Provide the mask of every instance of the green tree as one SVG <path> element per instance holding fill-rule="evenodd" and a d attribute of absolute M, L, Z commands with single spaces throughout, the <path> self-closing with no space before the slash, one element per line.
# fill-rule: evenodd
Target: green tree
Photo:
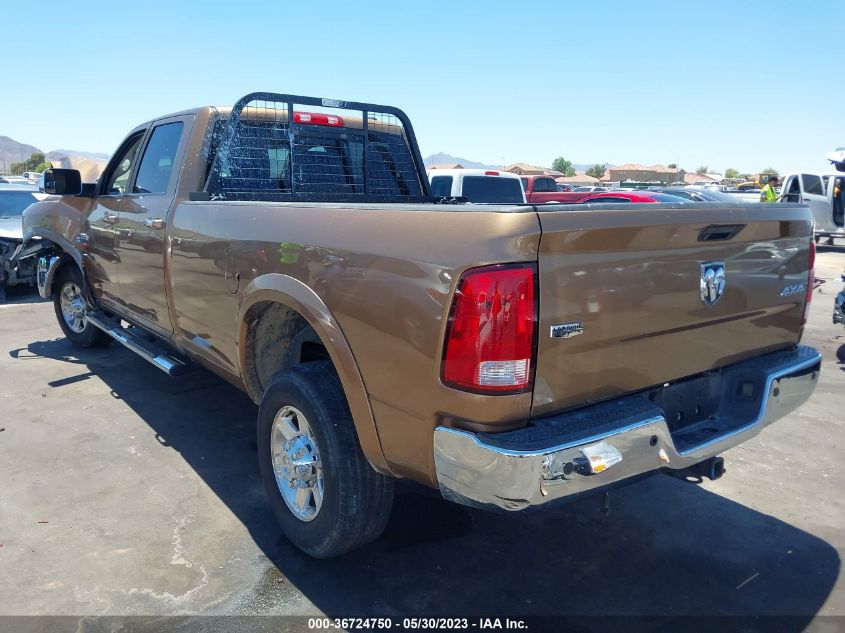
<path fill-rule="evenodd" d="M 777 176 L 779 176 L 779 171 L 772 167 L 768 167 L 761 172 L 763 174 L 767 174 Z"/>
<path fill-rule="evenodd" d="M 700 166 L 696 171 L 697 174 L 702 175 L 706 174 L 709 170 L 709 166 Z"/>
<path fill-rule="evenodd" d="M 563 157 L 558 157 L 553 161 L 552 166 L 552 170 L 558 171 L 562 173 L 566 176 L 575 176 L 575 170 L 571 162 Z"/>
<path fill-rule="evenodd" d="M 32 154 L 29 158 L 21 162 L 12 163 L 10 169 L 12 175 L 19 175 L 27 171 L 42 172 L 51 166 L 45 159 L 45 155 L 41 152 L 37 152 Z"/>
<path fill-rule="evenodd" d="M 735 179 L 740 178 L 740 174 L 739 171 L 733 168 L 727 168 L 725 172 L 725 177 L 731 179 Z"/>
<path fill-rule="evenodd" d="M 668 168 L 673 169 L 677 169 L 677 164 L 675 163 L 669 163 L 667 166 Z"/>
<path fill-rule="evenodd" d="M 606 169 L 605 165 L 599 164 L 595 164 L 587 169 L 585 173 L 589 176 L 599 179 L 605 174 Z"/>

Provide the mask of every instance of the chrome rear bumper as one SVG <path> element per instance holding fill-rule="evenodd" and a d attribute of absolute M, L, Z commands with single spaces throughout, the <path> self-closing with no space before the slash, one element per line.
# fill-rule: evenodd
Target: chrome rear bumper
<path fill-rule="evenodd" d="M 798 346 L 791 350 L 765 355 L 678 383 L 679 394 L 702 392 L 693 381 L 709 381 L 708 387 L 715 387 L 713 416 L 682 426 L 677 423 L 677 414 L 654 404 L 662 400 L 647 397 L 661 390 L 630 396 L 534 422 L 522 430 L 496 434 L 480 434 L 439 426 L 434 433 L 435 466 L 441 494 L 448 500 L 483 508 L 517 511 L 588 492 L 594 492 L 627 479 L 666 469 L 684 470 L 756 435 L 761 429 L 797 408 L 809 398 L 817 384 L 821 361 L 819 353 L 810 347 Z"/>

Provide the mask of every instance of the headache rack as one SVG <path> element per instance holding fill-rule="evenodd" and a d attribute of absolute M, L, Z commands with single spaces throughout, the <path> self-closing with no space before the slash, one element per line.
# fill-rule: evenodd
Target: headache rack
<path fill-rule="evenodd" d="M 191 198 L 197 200 L 296 201 L 321 202 L 434 202 L 411 124 L 406 114 L 394 107 L 346 101 L 261 92 L 246 95 L 238 101 L 227 118 L 221 116 L 212 128 L 209 146 L 209 168 L 204 192 L 193 193 Z"/>

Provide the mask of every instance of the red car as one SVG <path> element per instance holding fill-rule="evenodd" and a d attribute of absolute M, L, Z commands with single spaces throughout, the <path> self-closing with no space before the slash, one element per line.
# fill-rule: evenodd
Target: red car
<path fill-rule="evenodd" d="M 578 201 L 580 203 L 636 203 L 677 202 L 685 200 L 680 197 L 658 192 L 650 191 L 641 191 L 634 190 L 630 191 L 613 191 L 590 194 Z"/>

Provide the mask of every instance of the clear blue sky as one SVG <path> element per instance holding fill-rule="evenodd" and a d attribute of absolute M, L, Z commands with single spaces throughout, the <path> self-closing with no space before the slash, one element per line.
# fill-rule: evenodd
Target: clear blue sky
<path fill-rule="evenodd" d="M 411 117 L 424 155 L 440 151 L 490 163 L 523 162 L 548 165 L 560 154 L 577 163 L 667 163 L 754 172 L 771 165 L 782 171 L 825 168 L 824 153 L 845 144 L 845 1 L 781 2 L 604 1 L 600 2 L 390 2 L 270 1 L 184 2 L 151 0 L 137 3 L 63 2 L 7 3 L 0 18 L 4 70 L 0 95 L 0 133 L 47 150 L 65 148 L 110 153 L 131 127 L 149 118 L 197 105 L 230 104 L 247 91 L 263 90 L 391 104 L 403 108 Z"/>

